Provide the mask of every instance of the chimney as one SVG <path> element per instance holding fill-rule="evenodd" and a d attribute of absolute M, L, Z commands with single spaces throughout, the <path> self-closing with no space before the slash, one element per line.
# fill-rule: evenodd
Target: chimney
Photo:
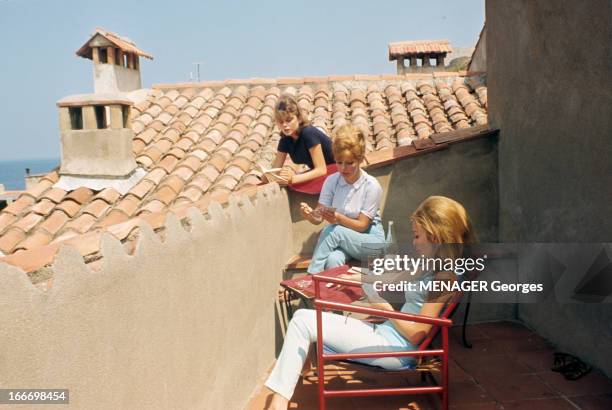
<path fill-rule="evenodd" d="M 423 41 L 409 41 L 389 43 L 388 47 L 389 55 L 389 61 L 397 60 L 397 74 L 402 75 L 407 73 L 420 72 L 437 71 L 444 70 L 444 60 L 447 54 L 453 52 L 448 40 L 425 40 Z M 431 60 L 434 60 L 433 65 Z"/>
<path fill-rule="evenodd" d="M 107 31 L 101 28 L 97 28 L 90 39 L 76 52 L 77 56 L 93 60 L 94 82 L 94 93 L 106 93 L 129 92 L 141 89 L 140 57 L 154 59 L 151 55 L 141 50 L 129 39 Z"/>
<path fill-rule="evenodd" d="M 84 94 L 66 97 L 58 101 L 61 139 L 61 164 L 59 172 L 61 176 L 74 176 L 90 178 L 106 178 L 117 179 L 128 178 L 137 167 L 132 150 L 132 140 L 134 135 L 130 122 L 130 111 L 132 102 L 121 94 Z"/>

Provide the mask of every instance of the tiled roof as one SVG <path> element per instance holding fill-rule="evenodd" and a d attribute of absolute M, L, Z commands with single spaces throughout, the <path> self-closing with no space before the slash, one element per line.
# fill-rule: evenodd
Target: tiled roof
<path fill-rule="evenodd" d="M 96 28 L 90 39 L 82 46 L 78 49 L 76 53 L 78 56 L 91 59 L 92 57 L 91 47 L 89 46 L 89 42 L 97 35 L 101 35 L 120 49 L 127 53 L 132 53 L 149 59 L 153 59 L 153 56 L 136 47 L 133 41 L 130 40 L 115 33 L 109 32 L 101 28 Z"/>
<path fill-rule="evenodd" d="M 111 188 L 96 192 L 84 187 L 68 192 L 52 186 L 58 179 L 58 172 L 51 172 L 0 212 L 0 251 L 6 254 L 27 250 L 93 231 L 99 231 L 134 218 L 221 198 L 226 198 L 229 193 L 258 185 L 260 181 L 256 164 L 269 166 L 274 157 L 280 136 L 274 122 L 274 106 L 280 94 L 286 92 L 295 94 L 299 104 L 310 113 L 312 123 L 330 133 L 345 123 L 351 121 L 366 130 L 369 166 L 392 160 L 396 151 L 410 153 L 448 141 L 431 139 L 441 133 L 486 124 L 487 93 L 481 77 L 462 77 L 455 73 L 436 73 L 423 76 L 364 76 L 236 81 L 163 85 L 156 86 L 146 100 L 134 106 L 132 126 L 134 131 L 133 150 L 137 163 L 147 171 L 143 179 L 124 195 Z"/>
<path fill-rule="evenodd" d="M 393 60 L 399 56 L 405 56 L 429 53 L 451 53 L 452 49 L 448 40 L 421 40 L 419 41 L 406 41 L 390 43 L 388 46 L 389 54 L 389 60 Z"/>

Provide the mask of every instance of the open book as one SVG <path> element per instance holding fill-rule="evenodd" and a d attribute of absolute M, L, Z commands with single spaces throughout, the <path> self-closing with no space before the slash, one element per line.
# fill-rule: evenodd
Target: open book
<path fill-rule="evenodd" d="M 260 165 L 258 167 L 261 172 L 265 175 L 269 182 L 271 182 L 284 183 L 284 184 L 288 183 L 288 180 L 280 175 L 280 170 L 281 172 L 282 168 L 274 168 L 268 169 Z"/>

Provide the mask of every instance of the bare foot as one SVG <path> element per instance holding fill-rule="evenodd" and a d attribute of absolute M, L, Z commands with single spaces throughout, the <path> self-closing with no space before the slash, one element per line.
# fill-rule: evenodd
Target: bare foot
<path fill-rule="evenodd" d="M 289 401 L 278 393 L 274 393 L 272 399 L 268 408 L 268 410 L 286 410 L 288 409 Z"/>

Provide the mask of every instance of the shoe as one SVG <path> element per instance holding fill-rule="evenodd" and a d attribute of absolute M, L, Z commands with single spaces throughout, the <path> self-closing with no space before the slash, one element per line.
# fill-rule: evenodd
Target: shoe
<path fill-rule="evenodd" d="M 550 370 L 557 372 L 562 372 L 568 366 L 580 360 L 571 354 L 560 352 L 554 352 L 554 363 Z"/>
<path fill-rule="evenodd" d="M 565 367 L 562 373 L 567 380 L 577 380 L 581 378 L 590 372 L 592 368 L 583 362 L 579 360 L 573 363 L 572 363 Z"/>

